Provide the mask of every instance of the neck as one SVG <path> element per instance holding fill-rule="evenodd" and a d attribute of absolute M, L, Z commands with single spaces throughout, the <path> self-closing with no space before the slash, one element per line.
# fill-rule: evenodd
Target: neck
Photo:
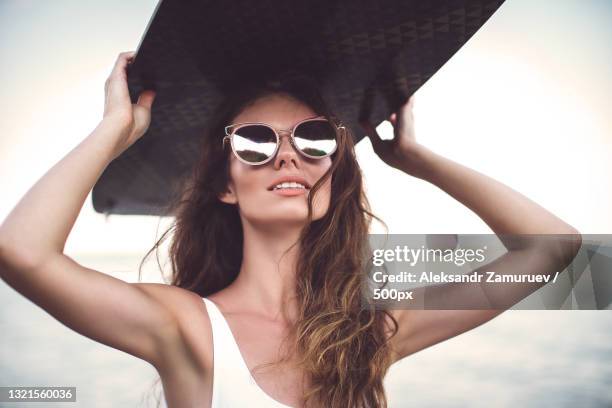
<path fill-rule="evenodd" d="M 303 225 L 282 225 L 282 227 L 253 225 L 243 219 L 243 231 L 244 235 L 242 264 L 238 277 L 231 285 L 236 299 L 241 299 L 241 305 L 251 310 L 255 310 L 272 320 L 287 321 L 294 321 L 297 307 L 295 301 L 296 265 L 300 250 L 299 243 L 289 249 L 298 239 Z"/>

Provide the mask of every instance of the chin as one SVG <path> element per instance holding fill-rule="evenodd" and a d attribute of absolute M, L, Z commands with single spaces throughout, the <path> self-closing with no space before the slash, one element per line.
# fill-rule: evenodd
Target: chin
<path fill-rule="evenodd" d="M 242 216 L 254 224 L 268 225 L 273 224 L 285 225 L 294 224 L 302 224 L 306 223 L 308 214 L 308 207 L 307 202 L 302 203 L 298 203 L 286 201 L 287 202 L 264 203 L 262 202 L 258 205 L 254 207 L 242 208 Z M 329 208 L 321 208 L 315 204 L 313 211 L 313 221 L 323 218 Z"/>
<path fill-rule="evenodd" d="M 268 217 L 263 216 L 260 214 L 255 217 L 247 217 L 253 224 L 266 225 L 270 226 L 274 225 L 280 227 L 294 225 L 294 226 L 305 225 L 307 220 L 307 207 L 302 211 L 299 210 L 295 211 L 288 211 L 281 214 L 272 214 Z M 313 222 L 323 217 L 324 215 L 314 211 L 313 218 Z"/>

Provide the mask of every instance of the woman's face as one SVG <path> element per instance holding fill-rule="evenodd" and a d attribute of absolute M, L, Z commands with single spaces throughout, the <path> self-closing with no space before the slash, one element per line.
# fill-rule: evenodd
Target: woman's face
<path fill-rule="evenodd" d="M 237 204 L 242 218 L 252 223 L 262 226 L 278 227 L 280 225 L 303 225 L 308 215 L 307 197 L 310 189 L 330 167 L 332 162 L 330 157 L 319 159 L 310 159 L 297 152 L 289 142 L 289 132 L 279 132 L 281 141 L 276 156 L 270 161 L 262 165 L 251 166 L 238 160 L 234 154 L 230 152 L 230 181 L 228 187 L 228 192 L 219 197 L 224 203 Z M 234 118 L 230 123 L 263 122 L 268 124 L 278 131 L 292 129 L 298 122 L 318 115 L 312 109 L 303 103 L 285 94 L 275 94 L 262 97 L 247 107 Z M 331 195 L 331 178 L 329 178 L 316 193 L 313 202 L 313 220 L 320 219 L 328 211 Z M 288 190 L 273 190 L 279 179 L 286 176 L 296 176 L 302 178 L 307 184 L 307 189 L 296 195 L 289 195 Z"/>

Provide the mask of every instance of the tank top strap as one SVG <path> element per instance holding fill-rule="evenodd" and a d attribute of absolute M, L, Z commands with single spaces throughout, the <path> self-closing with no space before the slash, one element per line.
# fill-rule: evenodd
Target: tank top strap
<path fill-rule="evenodd" d="M 215 303 L 207 298 L 203 297 L 204 302 L 210 319 L 213 338 L 213 383 L 212 408 L 243 406 L 256 406 L 280 408 L 292 408 L 273 399 L 258 386 L 250 372 L 227 321 Z"/>
<path fill-rule="evenodd" d="M 214 302 L 206 298 L 203 298 L 206 304 L 212 327 L 213 341 L 213 352 L 214 356 L 221 364 L 214 364 L 215 375 L 217 368 L 222 369 L 226 372 L 233 378 L 245 376 L 248 380 L 250 373 L 248 367 L 244 361 L 229 325 L 217 306 Z"/>

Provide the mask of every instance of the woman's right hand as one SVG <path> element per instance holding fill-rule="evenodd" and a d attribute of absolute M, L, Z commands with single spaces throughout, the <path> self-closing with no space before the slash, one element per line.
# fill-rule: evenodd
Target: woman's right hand
<path fill-rule="evenodd" d="M 132 104 L 128 89 L 126 67 L 132 60 L 135 54 L 134 51 L 120 53 L 112 71 L 105 83 L 105 101 L 103 118 L 103 122 L 111 122 L 114 126 L 118 126 L 119 133 L 119 137 L 114 157 L 116 157 L 126 150 L 145 133 L 150 123 L 151 113 L 151 107 L 155 97 L 155 92 L 151 90 L 146 90 L 140 93 L 138 100 L 136 104 Z"/>

